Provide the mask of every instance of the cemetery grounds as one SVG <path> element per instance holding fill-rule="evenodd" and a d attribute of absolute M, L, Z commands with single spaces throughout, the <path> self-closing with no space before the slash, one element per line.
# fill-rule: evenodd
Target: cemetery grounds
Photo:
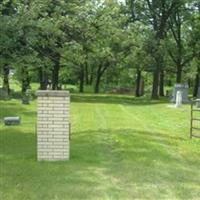
<path fill-rule="evenodd" d="M 157 101 L 153 101 L 143 98 L 135 98 L 131 96 L 109 95 L 84 95 L 74 94 L 71 98 L 71 115 L 72 131 L 70 145 L 71 153 L 70 160 L 66 162 L 36 162 L 36 100 L 32 101 L 30 105 L 22 105 L 19 100 L 0 101 L 0 199 L 5 200 L 32 200 L 93 199 L 196 199 L 200 199 L 200 139 L 189 139 L 190 117 L 190 105 L 185 105 L 180 108 L 176 109 L 168 107 L 169 101 L 165 99 Z M 13 116 L 20 115 L 23 123 L 18 126 L 3 126 L 3 116 Z"/>

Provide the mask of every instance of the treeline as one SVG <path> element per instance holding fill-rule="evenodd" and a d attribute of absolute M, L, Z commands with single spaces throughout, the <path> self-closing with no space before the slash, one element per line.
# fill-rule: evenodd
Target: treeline
<path fill-rule="evenodd" d="M 188 81 L 194 86 L 194 97 L 197 93 L 197 90 L 200 85 L 200 4 L 198 0 L 128 0 L 124 3 L 114 0 L 72 0 L 68 1 L 62 0 L 36 0 L 32 1 L 20 0 L 2 0 L 0 6 L 0 62 L 1 74 L 3 81 L 3 88 L 8 94 L 10 90 L 9 83 L 9 73 L 12 69 L 15 77 L 21 82 L 22 93 L 25 93 L 30 86 L 31 81 L 38 81 L 40 84 L 40 89 L 45 90 L 50 86 L 53 90 L 61 89 L 63 84 L 79 84 L 79 92 L 84 92 L 84 88 L 87 84 L 93 86 L 95 94 L 99 92 L 103 84 L 115 86 L 126 85 L 135 86 L 135 95 L 139 96 L 143 94 L 144 81 L 144 75 L 150 77 L 152 99 L 156 99 L 165 95 L 164 87 L 168 83 L 173 84 Z"/>

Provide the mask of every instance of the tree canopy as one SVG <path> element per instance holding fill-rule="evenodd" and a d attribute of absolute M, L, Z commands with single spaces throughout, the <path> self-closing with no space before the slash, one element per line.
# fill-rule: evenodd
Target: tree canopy
<path fill-rule="evenodd" d="M 156 0 L 128 0 L 124 1 L 110 0 L 78 0 L 67 1 L 43 0 L 26 1 L 22 0 L 1 0 L 0 5 L 0 65 L 1 75 L 3 82 L 3 88 L 9 93 L 10 89 L 9 82 L 9 71 L 12 69 L 17 80 L 21 82 L 22 93 L 25 93 L 30 86 L 30 82 L 39 82 L 41 89 L 47 89 L 48 85 L 54 90 L 61 89 L 63 84 L 73 84 L 79 86 L 79 92 L 84 92 L 85 86 L 89 86 L 94 88 L 94 92 L 106 91 L 113 88 L 131 88 L 135 90 L 135 96 L 143 95 L 141 88 L 146 84 L 145 90 L 151 91 L 151 96 L 155 99 L 165 95 L 165 86 L 175 83 L 189 82 L 194 88 L 194 97 L 200 84 L 200 5 L 198 0 L 164 0 L 160 1 Z"/>

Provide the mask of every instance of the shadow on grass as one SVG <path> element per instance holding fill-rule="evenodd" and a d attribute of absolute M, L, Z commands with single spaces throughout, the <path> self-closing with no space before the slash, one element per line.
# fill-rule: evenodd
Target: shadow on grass
<path fill-rule="evenodd" d="M 17 115 L 19 115 L 27 109 L 20 107 L 22 106 L 18 107 L 16 106 L 16 102 L 8 101 L 1 101 L 0 114 L 1 117 Z"/>
<path fill-rule="evenodd" d="M 1 141 L 0 150 L 0 154 L 3 159 L 14 159 L 12 160 L 19 159 L 32 159 L 36 160 L 36 135 L 31 132 L 26 132 L 22 131 L 22 126 L 8 126 L 3 128 L 2 127 L 0 134 Z"/>
<path fill-rule="evenodd" d="M 153 132 L 144 131 L 133 129 L 121 129 L 115 130 L 111 129 L 107 129 L 103 130 L 102 129 L 98 130 L 91 130 L 80 132 L 76 132 L 72 133 L 71 141 L 72 145 L 72 153 L 71 158 L 79 161 L 83 161 L 88 159 L 94 163 L 97 161 L 101 162 L 108 157 L 103 155 L 102 160 L 96 157 L 96 155 L 103 154 L 107 151 L 107 155 L 114 153 L 122 153 L 126 157 L 123 152 L 129 153 L 134 152 L 140 152 L 144 155 L 155 150 L 158 154 L 152 156 L 148 155 L 148 158 L 156 157 L 160 155 L 160 159 L 165 158 L 168 153 L 170 148 L 174 148 L 177 143 L 182 142 L 188 140 L 183 137 L 178 136 L 174 136 Z M 22 131 L 23 126 L 11 126 L 2 128 L 0 135 L 1 137 L 1 141 L 0 152 L 4 154 L 9 154 L 13 156 L 17 156 L 24 155 L 31 152 L 35 157 L 36 147 L 36 136 L 35 134 Z M 119 158 L 119 154 L 117 157 Z"/>
<path fill-rule="evenodd" d="M 200 184 L 200 175 L 198 170 L 200 163 L 199 157 L 200 153 L 197 155 L 193 155 L 193 152 L 188 152 L 189 158 L 182 156 L 180 149 L 177 148 L 178 144 L 185 141 L 184 137 L 174 136 L 170 136 L 158 133 L 129 129 L 121 129 L 119 130 L 102 130 L 94 131 L 90 130 L 83 132 L 74 133 L 72 140 L 72 160 L 82 160 L 83 163 L 90 163 L 95 165 L 97 164 L 106 169 L 105 174 L 112 176 L 117 179 L 120 183 L 130 183 L 134 182 L 141 185 L 150 184 L 157 185 L 161 184 L 163 188 L 173 185 L 171 190 L 175 193 L 180 181 L 184 184 L 179 188 L 189 192 L 185 194 L 189 198 L 191 198 L 190 187 L 190 183 L 196 186 Z M 184 194 L 176 194 L 183 199 Z"/>
<path fill-rule="evenodd" d="M 38 112 L 32 110 L 29 105 L 25 105 L 19 104 L 21 105 L 17 104 L 20 102 L 12 101 L 1 101 L 0 114 L 0 123 L 3 122 L 3 118 L 9 116 L 19 116 L 23 118 L 21 120 L 23 125 L 24 121 L 28 121 L 26 120 L 24 120 L 24 116 L 26 119 L 28 118 L 32 119 L 36 117 L 36 113 Z"/>
<path fill-rule="evenodd" d="M 183 137 L 177 136 L 172 136 L 155 132 L 137 130 L 135 129 L 120 129 L 116 130 L 108 129 L 103 130 L 101 129 L 99 130 L 91 130 L 79 132 L 72 133 L 72 142 L 77 149 L 82 148 L 82 145 L 86 146 L 81 150 L 85 151 L 88 150 L 87 145 L 91 145 L 89 149 L 94 149 L 91 151 L 89 150 L 85 155 L 91 154 L 95 154 L 87 157 L 89 158 L 94 158 L 96 154 L 103 152 L 104 154 L 106 149 L 108 150 L 107 153 L 115 152 L 119 154 L 117 157 L 120 158 L 120 153 L 122 153 L 126 158 L 125 152 L 130 157 L 132 153 L 137 152 L 143 156 L 147 154 L 147 158 L 153 159 L 160 155 L 160 159 L 165 159 L 171 147 L 173 149 L 177 143 L 187 140 Z M 150 153 L 154 150 L 157 152 L 151 156 Z M 72 149 L 72 158 L 73 156 L 73 152 L 77 152 L 75 148 L 74 151 Z M 106 159 L 106 156 L 101 157 Z"/>
<path fill-rule="evenodd" d="M 167 98 L 163 98 L 158 100 L 153 100 L 149 99 L 146 97 L 141 97 L 137 98 L 133 96 L 121 95 L 99 95 L 77 94 L 72 94 L 71 96 L 72 102 L 83 103 L 95 103 L 114 104 L 123 104 L 140 105 L 142 106 L 147 105 L 158 104 L 169 103 L 169 101 Z"/>
<path fill-rule="evenodd" d="M 4 173 L 13 175 L 6 180 L 12 186 L 20 182 L 25 187 L 28 194 L 37 193 L 37 198 L 42 197 L 38 192 L 41 186 L 44 190 L 43 193 L 49 192 L 45 199 L 51 198 L 51 195 L 57 194 L 58 196 L 62 194 L 67 194 L 71 199 L 78 198 L 92 199 L 94 197 L 103 198 L 105 194 L 110 194 L 110 197 L 123 199 L 131 197 L 137 198 L 142 195 L 143 198 L 148 198 L 148 194 L 155 194 L 153 197 L 158 199 L 162 197 L 162 191 L 169 194 L 173 193 L 174 197 L 179 198 L 193 198 L 192 194 L 197 194 L 196 186 L 200 184 L 200 176 L 198 172 L 200 162 L 197 158 L 200 156 L 190 154 L 190 160 L 183 157 L 177 149 L 177 145 L 186 139 L 176 136 L 170 136 L 156 132 L 144 131 L 132 129 L 123 129 L 115 130 L 111 129 L 99 130 L 91 130 L 73 133 L 71 143 L 71 157 L 69 162 L 58 162 L 54 163 L 44 162 L 36 162 L 36 142 L 35 135 L 31 132 L 25 132 L 15 127 L 10 128 L 4 128 L 1 134 L 0 157 L 4 167 Z M 137 192 L 133 192 L 136 186 L 137 186 Z M 153 191 L 154 187 L 158 188 Z M 60 192 L 58 194 L 58 187 Z"/>

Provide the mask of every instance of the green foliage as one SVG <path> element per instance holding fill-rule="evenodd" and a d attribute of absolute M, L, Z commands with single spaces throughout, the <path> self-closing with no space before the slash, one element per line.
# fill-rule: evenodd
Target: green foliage
<path fill-rule="evenodd" d="M 105 88 L 110 85 L 121 84 L 133 87 L 135 74 L 138 69 L 147 73 L 150 78 L 155 71 L 157 77 L 162 70 L 174 83 L 174 78 L 177 68 L 179 59 L 183 73 L 183 80 L 187 79 L 189 74 L 196 69 L 198 61 L 193 61 L 199 59 L 199 12 L 198 1 L 194 0 L 177 0 L 151 1 L 145 0 L 139 1 L 131 0 L 127 0 L 125 4 L 115 0 L 107 1 L 90 1 L 86 0 L 80 1 L 76 0 L 68 1 L 38 0 L 32 1 L 12 0 L 3 0 L 0 5 L 0 63 L 1 75 L 3 78 L 3 66 L 8 65 L 15 70 L 15 77 L 23 84 L 23 80 L 27 78 L 22 76 L 24 68 L 28 68 L 28 78 L 39 81 L 40 85 L 44 82 L 51 81 L 57 90 L 59 85 L 65 83 L 88 85 L 95 87 L 95 91 L 98 92 L 99 88 Z M 181 45 L 177 45 L 176 37 L 180 36 Z M 179 34 L 179 22 L 181 23 L 181 34 Z M 157 81 L 157 90 L 160 82 Z M 195 76 L 195 73 L 193 73 L 192 80 Z"/>

